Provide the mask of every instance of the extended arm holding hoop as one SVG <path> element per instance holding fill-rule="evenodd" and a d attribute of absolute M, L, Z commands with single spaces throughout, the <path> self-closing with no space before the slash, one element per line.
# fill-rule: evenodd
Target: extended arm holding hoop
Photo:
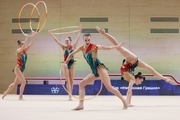
<path fill-rule="evenodd" d="M 60 42 L 59 41 L 54 35 L 50 29 L 49 32 L 53 37 L 57 44 L 62 48 L 65 46 Z"/>
<path fill-rule="evenodd" d="M 31 42 L 30 43 L 26 48 L 26 52 L 27 52 L 34 42 L 34 36 L 31 37 Z"/>

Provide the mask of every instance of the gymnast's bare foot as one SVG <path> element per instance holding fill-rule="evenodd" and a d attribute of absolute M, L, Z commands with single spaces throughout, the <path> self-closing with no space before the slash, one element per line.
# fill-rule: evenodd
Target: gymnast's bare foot
<path fill-rule="evenodd" d="M 125 102 L 122 104 L 124 105 L 123 110 L 126 110 L 128 108 L 128 104 Z"/>
<path fill-rule="evenodd" d="M 133 105 L 129 104 L 128 107 L 134 107 L 136 105 Z"/>
<path fill-rule="evenodd" d="M 81 104 L 80 104 L 75 108 L 71 110 L 77 110 L 75 111 L 79 110 L 83 110 L 84 108 L 85 107 Z"/>
<path fill-rule="evenodd" d="M 5 90 L 4 93 L 2 97 L 3 100 L 6 95 L 7 95 Z"/>
<path fill-rule="evenodd" d="M 25 100 L 22 96 L 18 98 L 20 99 L 18 100 L 23 100 L 21 101 Z"/>
<path fill-rule="evenodd" d="M 72 99 L 73 98 L 69 97 L 69 101 L 72 101 Z"/>

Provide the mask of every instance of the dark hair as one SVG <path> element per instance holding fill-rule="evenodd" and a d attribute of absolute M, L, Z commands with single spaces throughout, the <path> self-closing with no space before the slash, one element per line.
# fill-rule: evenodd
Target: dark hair
<path fill-rule="evenodd" d="M 85 36 L 90 36 L 91 38 L 91 34 L 90 33 L 86 33 L 82 36 L 84 37 Z"/>
<path fill-rule="evenodd" d="M 18 45 L 21 44 L 22 40 L 19 40 L 17 41 Z"/>
<path fill-rule="evenodd" d="M 144 77 L 143 77 L 141 72 L 138 72 L 135 76 L 135 80 L 137 78 L 142 79 L 143 78 L 144 80 Z"/>
<path fill-rule="evenodd" d="M 68 37 L 69 40 L 72 41 L 71 37 Z"/>

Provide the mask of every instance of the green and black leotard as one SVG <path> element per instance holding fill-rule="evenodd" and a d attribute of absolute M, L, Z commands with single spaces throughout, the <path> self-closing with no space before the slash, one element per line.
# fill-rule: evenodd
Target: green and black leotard
<path fill-rule="evenodd" d="M 94 44 L 90 44 L 86 50 L 85 47 L 86 46 L 81 46 L 81 48 L 80 48 L 83 53 L 83 55 L 85 59 L 89 65 L 91 69 L 93 74 L 97 77 L 99 76 L 97 69 L 99 69 L 104 68 L 108 70 L 108 68 L 102 63 L 101 62 L 97 57 L 97 53 L 98 47 Z"/>

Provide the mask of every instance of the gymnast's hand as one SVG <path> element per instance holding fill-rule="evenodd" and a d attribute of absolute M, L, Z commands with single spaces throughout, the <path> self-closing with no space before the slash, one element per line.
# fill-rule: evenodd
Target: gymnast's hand
<path fill-rule="evenodd" d="M 69 60 L 68 58 L 65 62 L 64 60 L 64 65 L 67 66 L 67 65 L 69 61 Z"/>
<path fill-rule="evenodd" d="M 26 35 L 24 36 L 28 38 L 29 37 L 28 34 L 23 34 Z"/>
<path fill-rule="evenodd" d="M 51 34 L 52 34 L 52 30 L 49 30 L 48 33 Z"/>
<path fill-rule="evenodd" d="M 35 34 L 33 36 L 39 33 L 37 32 L 32 30 L 32 34 Z"/>
<path fill-rule="evenodd" d="M 64 67 L 68 67 L 67 66 L 66 60 L 63 64 Z"/>
<path fill-rule="evenodd" d="M 79 28 L 79 30 L 82 31 L 82 25 L 80 23 Z"/>
<path fill-rule="evenodd" d="M 122 45 L 123 45 L 127 42 L 125 41 L 123 42 L 118 44 L 117 47 L 122 47 Z"/>
<path fill-rule="evenodd" d="M 97 31 L 102 34 L 103 34 L 107 33 L 105 31 L 105 29 L 101 29 L 100 27 L 96 26 Z"/>

